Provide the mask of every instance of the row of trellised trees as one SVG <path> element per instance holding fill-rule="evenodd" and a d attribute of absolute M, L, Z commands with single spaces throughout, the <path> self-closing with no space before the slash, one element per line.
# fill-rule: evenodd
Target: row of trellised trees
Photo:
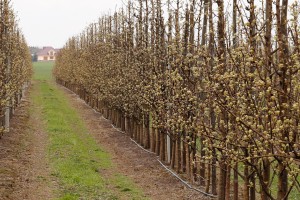
<path fill-rule="evenodd" d="M 19 104 L 25 88 L 28 81 L 32 73 L 31 64 L 31 57 L 27 45 L 23 36 L 18 27 L 14 13 L 9 0 L 0 0 L 0 138 L 4 131 L 9 131 L 9 122 L 14 112 L 15 107 Z"/>
<path fill-rule="evenodd" d="M 299 134 L 300 98 L 300 75 L 299 16 L 300 8 L 297 2 L 289 5 L 288 0 L 264 0 L 259 3 L 254 0 L 243 1 L 239 0 L 226 1 L 222 0 L 183 1 L 137 0 L 129 1 L 127 5 L 114 14 L 101 17 L 99 21 L 88 26 L 83 33 L 69 40 L 59 54 L 54 72 L 58 82 L 73 90 L 95 108 L 144 147 L 154 152 L 175 171 L 192 182 L 201 186 L 201 190 L 221 200 L 253 199 L 285 199 L 300 192 L 299 177 L 300 151 Z"/>

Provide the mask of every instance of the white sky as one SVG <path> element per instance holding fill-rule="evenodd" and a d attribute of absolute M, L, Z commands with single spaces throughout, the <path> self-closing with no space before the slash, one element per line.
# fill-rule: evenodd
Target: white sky
<path fill-rule="evenodd" d="M 29 46 L 36 46 L 40 47 L 45 46 L 52 46 L 55 48 L 61 48 L 66 43 L 67 39 L 82 32 L 85 27 L 89 24 L 96 21 L 101 15 L 114 12 L 118 6 L 122 8 L 122 0 L 13 0 L 12 1 L 12 5 L 19 20 L 19 27 L 21 28 Z M 128 0 L 123 0 L 125 2 Z"/>

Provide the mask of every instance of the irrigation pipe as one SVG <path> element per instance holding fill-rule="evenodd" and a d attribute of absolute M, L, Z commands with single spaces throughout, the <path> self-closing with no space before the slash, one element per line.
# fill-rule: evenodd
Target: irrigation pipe
<path fill-rule="evenodd" d="M 131 138 L 130 139 L 130 140 L 143 150 L 147 152 L 147 153 L 154 154 L 155 154 L 155 153 L 148 150 L 144 148 L 140 145 L 134 140 Z"/>
<path fill-rule="evenodd" d="M 198 192 L 204 194 L 202 195 L 208 196 L 212 198 L 217 198 L 217 196 L 204 192 L 198 189 L 193 187 L 181 178 L 175 173 L 171 170 L 158 159 L 156 160 L 169 172 L 178 179 L 189 188 L 189 189 L 194 190 Z M 132 142 L 133 142 L 139 147 L 143 150 L 151 154 L 155 154 L 155 153 L 148 150 L 143 147 L 137 143 L 137 142 L 130 138 Z"/>
<path fill-rule="evenodd" d="M 198 192 L 206 196 L 213 198 L 217 198 L 217 196 L 209 193 L 204 192 L 192 186 L 186 181 L 185 181 L 175 173 L 171 170 L 158 159 L 157 160 L 161 165 L 162 166 L 170 173 L 179 180 L 190 189 Z M 155 153 L 148 150 L 143 147 L 134 140 L 131 137 L 130 140 L 134 143 L 140 148 L 148 153 L 152 154 L 156 154 Z M 85 102 L 84 100 L 80 99 L 81 100 L 85 103 L 84 104 L 91 108 L 94 112 L 102 115 L 102 118 L 106 120 L 106 121 L 110 121 L 108 119 L 104 118 L 102 114 L 97 111 Z M 112 124 L 111 123 L 112 128 L 121 133 L 125 133 L 117 128 Z M 76 93 L 69 89 L 63 86 L 63 87 L 77 96 L 79 96 Z"/>
<path fill-rule="evenodd" d="M 126 134 L 124 133 L 126 132 L 122 131 L 116 127 L 112 124 L 111 123 L 112 128 L 121 133 Z"/>
<path fill-rule="evenodd" d="M 198 192 L 204 194 L 202 195 L 208 196 L 212 198 L 216 198 L 218 197 L 209 193 L 204 192 L 198 189 L 193 187 L 181 178 L 175 173 L 171 170 L 158 159 L 156 160 L 169 172 L 183 183 L 189 188 L 189 189 L 194 190 Z"/>
<path fill-rule="evenodd" d="M 144 148 L 134 140 L 131 138 L 130 139 L 130 140 L 143 150 L 146 151 L 146 152 L 151 154 L 155 154 L 155 153 L 148 150 Z M 127 134 L 125 132 L 121 131 L 112 124 L 110 125 L 117 131 L 121 133 Z"/>

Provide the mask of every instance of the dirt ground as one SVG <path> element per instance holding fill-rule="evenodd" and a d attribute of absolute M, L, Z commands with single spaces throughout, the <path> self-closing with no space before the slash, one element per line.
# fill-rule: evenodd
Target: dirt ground
<path fill-rule="evenodd" d="M 138 185 L 142 188 L 144 192 L 150 199 L 157 200 L 190 200 L 199 199 L 203 200 L 208 198 L 204 196 L 200 193 L 193 190 L 189 189 L 181 182 L 162 167 L 158 161 L 156 155 L 147 152 L 139 147 L 125 134 L 113 128 L 110 122 L 102 117 L 101 114 L 97 113 L 85 104 L 86 103 L 73 93 L 68 90 L 61 87 L 67 94 L 71 103 L 79 112 L 87 127 L 98 143 L 107 151 L 112 155 L 113 162 L 117 165 L 116 167 L 119 173 L 129 177 Z"/>
<path fill-rule="evenodd" d="M 31 103 L 29 99 L 25 99 L 17 109 L 14 116 L 11 121 L 11 125 L 10 132 L 3 135 L 0 141 L 0 200 L 32 200 L 53 199 L 54 195 L 52 191 L 55 184 L 51 179 L 48 162 L 46 155 L 47 134 L 43 131 L 39 113 L 37 112 L 37 108 L 32 109 Z"/>

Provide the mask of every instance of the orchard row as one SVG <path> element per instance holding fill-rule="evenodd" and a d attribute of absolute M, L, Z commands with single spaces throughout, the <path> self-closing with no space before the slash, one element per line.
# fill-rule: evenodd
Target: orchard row
<path fill-rule="evenodd" d="M 18 26 L 16 18 L 10 4 L 10 0 L 0 0 L 0 69 L 0 138 L 4 131 L 9 131 L 9 122 L 14 112 L 15 108 L 20 102 L 21 99 L 24 94 L 25 88 L 31 76 L 32 72 L 31 63 L 31 59 L 28 47 L 22 34 Z"/>
<path fill-rule="evenodd" d="M 97 22 L 89 25 L 80 35 L 71 37 L 59 54 L 54 73 L 58 82 L 70 88 L 144 147 L 158 154 L 162 161 L 169 164 L 171 168 L 193 183 L 198 184 L 202 191 L 221 200 L 238 199 L 286 199 L 300 192 L 299 178 L 300 148 L 299 140 L 300 86 L 299 6 L 296 1 L 292 5 L 286 0 L 281 1 L 263 0 L 259 4 L 254 0 L 242 1 L 207 0 L 199 1 L 191 0 L 187 2 L 176 0 L 138 0 L 129 1 L 127 5 L 111 15 L 102 16 Z"/>

